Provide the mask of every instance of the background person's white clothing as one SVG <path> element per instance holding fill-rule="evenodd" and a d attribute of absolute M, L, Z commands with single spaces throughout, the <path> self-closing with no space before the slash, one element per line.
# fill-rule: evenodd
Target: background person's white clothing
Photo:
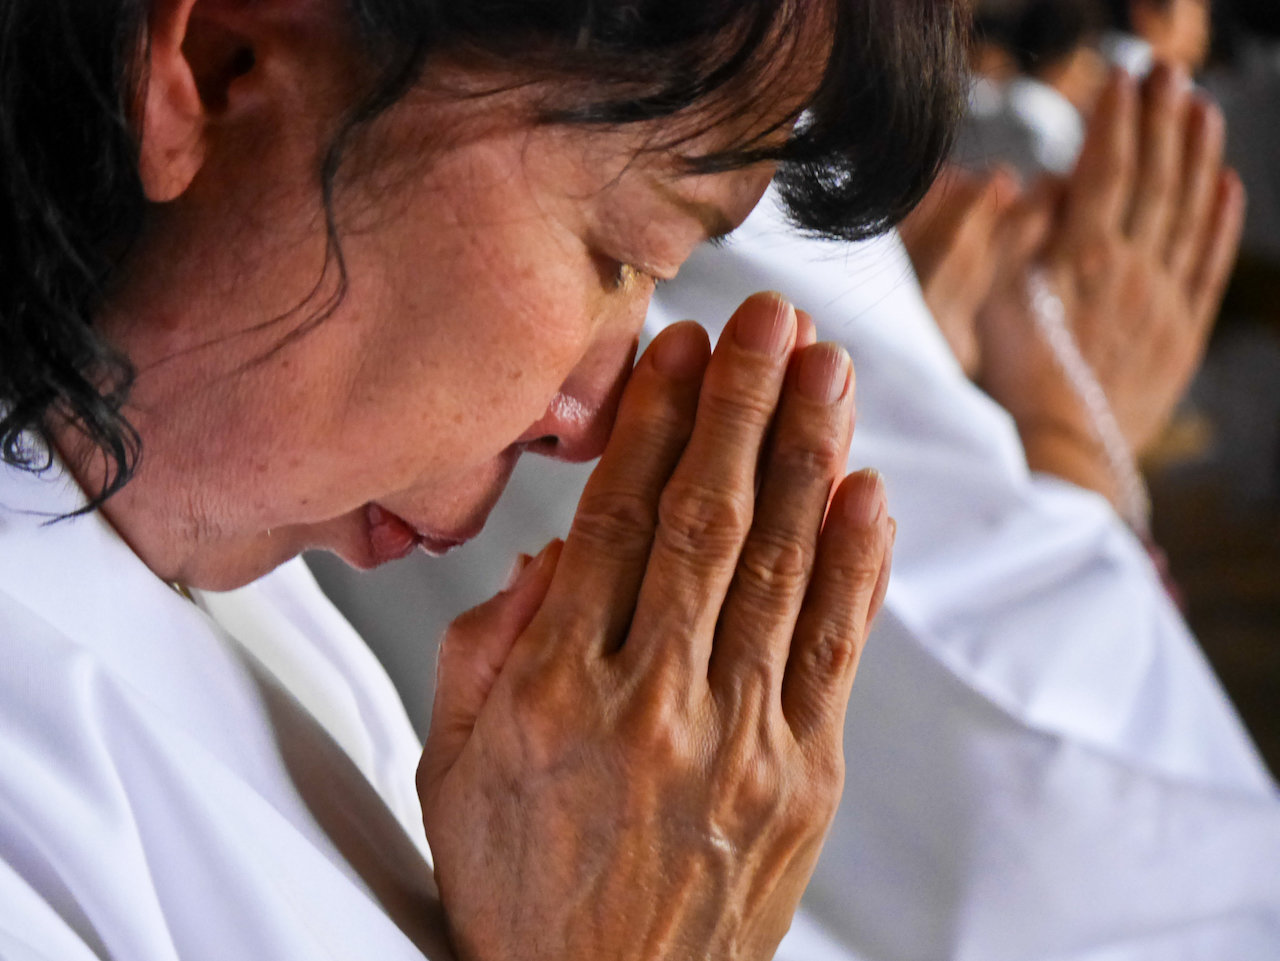
<path fill-rule="evenodd" d="M 747 290 L 777 288 L 815 316 L 821 335 L 848 346 L 857 368 L 858 423 L 851 466 L 874 465 L 884 473 L 899 534 L 888 600 L 855 684 L 846 734 L 848 774 L 845 799 L 805 901 L 807 914 L 853 957 L 875 959 L 1199 959 L 1280 958 L 1280 797 L 1141 547 L 1102 498 L 1026 468 L 1015 429 L 1006 414 L 966 381 L 929 316 L 896 237 L 857 248 L 797 238 L 767 203 L 727 247 L 698 252 L 675 283 L 662 288 L 653 321 L 726 317 Z M 833 951 L 806 961 L 836 961 L 846 955 Z"/>
<path fill-rule="evenodd" d="M 652 329 L 683 317 L 721 323 L 753 289 L 780 289 L 815 316 L 822 336 L 844 342 L 857 363 L 858 426 L 851 465 L 882 469 L 900 532 L 887 607 L 871 637 L 854 691 L 846 734 L 848 781 L 843 803 L 799 917 L 779 956 L 786 961 L 1270 961 L 1280 958 L 1280 799 L 1141 546 L 1102 498 L 1058 480 L 1029 473 L 1011 419 L 964 378 L 929 315 L 897 237 L 853 247 L 796 238 L 767 201 L 724 248 L 699 250 L 675 282 L 661 286 L 650 319 Z M 527 459 L 485 536 L 453 557 L 398 565 L 357 581 L 352 611 L 363 633 L 383 637 L 439 630 L 449 616 L 497 591 L 517 550 L 532 552 L 566 529 L 587 471 Z M 401 645 L 386 650 L 414 714 L 423 718 L 429 699 L 430 657 Z M 322 561 L 325 586 L 343 591 L 343 580 Z"/>
<path fill-rule="evenodd" d="M 1154 50 L 1149 42 L 1134 34 L 1117 30 L 1105 32 L 1099 46 L 1100 50 L 1105 58 L 1112 64 L 1125 70 L 1134 77 L 1145 78 L 1151 71 L 1155 64 Z"/>
<path fill-rule="evenodd" d="M 986 82 L 976 89 L 984 92 L 981 108 L 976 110 L 971 96 L 971 108 L 962 125 L 954 157 L 959 164 L 971 170 L 986 171 L 1001 166 L 1012 168 L 1030 183 L 1045 172 L 1065 177 L 1073 171 L 1084 141 L 1085 129 L 1083 120 L 1075 106 L 1053 87 L 1031 77 L 1018 77 L 1001 86 Z"/>
<path fill-rule="evenodd" d="M 438 913 L 413 778 L 420 746 L 381 666 L 319 590 L 301 560 L 286 565 L 252 586 L 227 594 L 197 594 L 198 607 L 155 578 L 98 514 L 46 525 L 48 519 L 80 508 L 84 497 L 58 468 L 39 478 L 6 466 L 0 469 L 0 958 L 4 961 L 305 961 L 315 959 L 406 961 L 447 957 L 435 928 Z"/>

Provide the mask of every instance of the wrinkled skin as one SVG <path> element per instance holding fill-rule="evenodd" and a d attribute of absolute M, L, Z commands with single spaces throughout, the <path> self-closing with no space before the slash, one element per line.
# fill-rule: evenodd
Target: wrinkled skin
<path fill-rule="evenodd" d="M 709 362 L 703 331 L 689 323 L 664 331 L 641 361 L 624 395 L 614 435 L 584 495 L 570 535 L 526 567 L 508 591 L 456 621 L 441 650 L 439 689 L 418 783 L 441 892 L 457 951 L 466 959 L 602 958 L 634 959 L 770 958 L 790 922 L 838 802 L 843 778 L 842 733 L 846 700 L 868 626 L 884 595 L 892 533 L 881 479 L 872 471 L 839 482 L 851 434 L 852 380 L 847 355 L 834 345 L 805 346 L 813 328 L 770 295 L 744 304 Z M 742 346 L 742 341 L 774 341 L 767 351 Z M 762 450 L 760 493 L 753 494 Z"/>

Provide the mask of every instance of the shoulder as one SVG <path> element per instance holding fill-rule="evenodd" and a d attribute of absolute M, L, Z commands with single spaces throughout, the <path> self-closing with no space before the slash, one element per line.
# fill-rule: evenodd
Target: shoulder
<path fill-rule="evenodd" d="M 40 499 L 0 498 L 0 781 L 0 958 L 39 961 L 105 956 L 155 961 L 192 957 L 422 957 L 430 934 L 390 918 L 371 890 L 428 918 L 434 895 L 429 868 L 419 846 L 360 769 L 302 706 L 207 615 L 150 574 L 100 519 L 91 516 L 48 526 L 32 511 Z M 3 493 L 30 495 L 36 479 L 5 477 Z M 297 576 L 290 570 L 268 591 Z"/>

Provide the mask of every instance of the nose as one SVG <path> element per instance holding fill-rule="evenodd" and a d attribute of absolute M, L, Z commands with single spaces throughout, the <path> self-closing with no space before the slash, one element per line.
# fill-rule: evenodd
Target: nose
<path fill-rule="evenodd" d="M 625 358 L 608 376 L 587 378 L 584 382 L 565 384 L 552 400 L 543 416 L 525 434 L 518 443 L 524 450 L 567 462 L 585 462 L 599 457 L 603 452 L 614 425 L 621 396 L 630 373 L 634 356 L 634 345 Z"/>
<path fill-rule="evenodd" d="M 611 391 L 602 403 L 592 404 L 568 394 L 558 393 L 549 406 L 545 415 L 533 428 L 541 433 L 533 439 L 525 442 L 521 445 L 530 452 L 568 462 L 584 462 L 597 458 L 602 454 L 616 418 L 619 397 L 624 379 L 620 378 L 617 390 Z"/>

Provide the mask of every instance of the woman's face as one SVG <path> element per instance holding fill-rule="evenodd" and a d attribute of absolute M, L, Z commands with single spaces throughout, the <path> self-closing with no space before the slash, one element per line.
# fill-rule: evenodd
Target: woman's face
<path fill-rule="evenodd" d="M 1203 67 L 1210 51 L 1211 37 L 1211 0 L 1170 0 L 1166 3 L 1140 2 L 1134 5 L 1133 14 L 1135 30 L 1151 43 L 1156 57 L 1162 61 L 1179 65 L 1192 73 Z"/>
<path fill-rule="evenodd" d="M 314 289 L 325 259 L 325 233 L 310 177 L 321 138 L 245 137 L 213 153 L 188 191 L 157 211 L 104 325 L 140 368 L 130 415 L 144 437 L 144 458 L 137 477 L 107 508 L 107 514 L 157 574 L 197 586 L 223 588 L 245 583 L 306 548 L 332 549 L 356 566 L 371 567 L 420 547 L 439 553 L 477 534 L 520 455 L 528 451 L 576 461 L 600 454 L 656 278 L 671 277 L 698 243 L 742 221 L 766 188 L 772 171 L 763 169 L 682 177 L 670 153 L 640 150 L 651 129 L 607 131 L 534 125 L 514 94 L 482 101 L 437 103 L 415 97 L 396 107 L 364 138 L 339 187 L 337 209 L 348 288 L 329 314 L 293 339 L 284 337 L 331 300 L 337 275 L 332 266 L 305 311 L 295 310 Z"/>

